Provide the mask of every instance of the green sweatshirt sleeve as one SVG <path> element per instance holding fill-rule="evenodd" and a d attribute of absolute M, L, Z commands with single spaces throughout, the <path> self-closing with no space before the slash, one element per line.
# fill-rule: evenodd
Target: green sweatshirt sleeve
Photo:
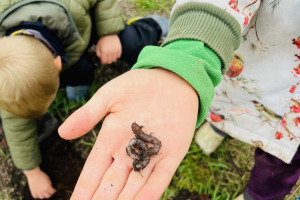
<path fill-rule="evenodd" d="M 199 108 L 196 128 L 203 122 L 207 114 L 214 95 L 214 89 L 220 82 L 222 78 L 222 73 L 225 73 L 229 67 L 233 58 L 233 54 L 240 44 L 241 34 L 241 30 L 239 24 L 232 16 L 221 9 L 209 4 L 193 2 L 190 2 L 177 7 L 173 12 L 170 19 L 169 33 L 162 47 L 149 46 L 144 48 L 140 54 L 137 62 L 131 69 L 160 67 L 171 71 L 177 74 L 190 83 L 192 87 L 196 90 L 199 96 Z"/>
<path fill-rule="evenodd" d="M 168 35 L 162 46 L 164 46 L 174 41 L 181 39 L 191 39 L 198 40 L 203 42 L 218 55 L 222 62 L 222 70 L 224 74 L 232 63 L 234 51 L 239 47 L 241 40 L 241 28 L 239 24 L 234 17 L 225 11 L 217 7 L 210 4 L 204 3 L 190 2 L 177 7 L 173 12 L 170 19 L 170 30 Z"/>
<path fill-rule="evenodd" d="M 35 120 L 23 119 L 15 117 L 10 114 L 2 109 L 0 109 L 0 113 L 1 115 L 3 128 L 8 145 L 12 158 L 17 168 L 24 170 L 30 170 L 40 165 L 41 161 L 41 157 L 38 144 L 36 130 L 36 124 Z"/>
<path fill-rule="evenodd" d="M 163 47 L 148 46 L 142 50 L 137 62 L 132 69 L 144 68 L 144 69 L 156 67 L 161 67 L 177 74 L 183 78 L 192 85 L 192 86 L 197 92 L 199 96 L 199 103 L 200 101 L 197 124 L 197 128 L 203 121 L 208 111 L 213 96 L 214 88 L 221 80 L 222 75 L 221 70 L 221 62 L 217 55 L 206 46 L 205 46 L 203 42 L 194 40 L 177 40 Z"/>

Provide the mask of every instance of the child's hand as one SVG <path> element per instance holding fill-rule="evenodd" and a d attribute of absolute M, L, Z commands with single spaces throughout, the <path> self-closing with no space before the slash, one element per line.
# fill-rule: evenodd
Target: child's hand
<path fill-rule="evenodd" d="M 24 171 L 25 176 L 26 176 L 30 191 L 33 198 L 38 199 L 47 199 L 51 197 L 56 191 L 52 186 L 51 180 L 50 180 L 49 176 L 38 167 L 32 170 Z"/>
<path fill-rule="evenodd" d="M 168 185 L 173 175 L 189 148 L 195 128 L 198 109 L 198 96 L 194 89 L 184 80 L 175 74 L 169 71 L 157 68 L 158 69 L 138 69 L 132 70 L 114 79 L 99 89 L 89 102 L 70 116 L 59 129 L 59 133 L 62 138 L 69 139 L 73 139 L 82 136 L 94 127 L 99 121 L 105 117 L 104 121 L 96 142 L 86 162 L 78 181 L 72 196 L 71 200 L 103 199 L 107 200 L 118 199 L 124 200 L 141 199 L 159 199 Z M 144 126 L 143 131 L 149 134 L 150 133 L 161 141 L 162 146 L 157 155 L 151 156 L 150 162 L 144 169 L 139 172 L 133 171 L 133 159 L 126 154 L 126 147 L 131 139 L 135 137 L 131 129 L 131 124 L 134 122 Z"/>
<path fill-rule="evenodd" d="M 110 64 L 116 61 L 121 56 L 122 52 L 122 48 L 120 40 L 118 36 L 119 35 L 106 35 L 108 36 L 104 36 L 99 39 L 96 46 L 96 54 L 100 59 L 102 64 Z"/>

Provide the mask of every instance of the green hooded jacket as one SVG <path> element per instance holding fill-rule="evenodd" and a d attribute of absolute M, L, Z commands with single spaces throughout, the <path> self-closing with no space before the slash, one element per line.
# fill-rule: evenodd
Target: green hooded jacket
<path fill-rule="evenodd" d="M 106 35 L 119 33 L 124 27 L 124 22 L 118 5 L 117 0 L 1 0 L 0 7 L 0 37 L 4 37 L 8 30 L 19 25 L 23 22 L 41 22 L 54 32 L 61 42 L 69 62 L 69 64 L 63 65 L 63 70 L 76 63 L 89 44 L 93 24 L 99 37 Z M 38 145 L 36 131 L 36 124 L 35 120 L 21 119 L 13 116 L 7 112 L 0 108 L 0 116 L 2 121 L 6 139 L 14 162 L 17 167 L 24 170 L 28 170 L 33 169 L 41 163 L 41 158 Z"/>

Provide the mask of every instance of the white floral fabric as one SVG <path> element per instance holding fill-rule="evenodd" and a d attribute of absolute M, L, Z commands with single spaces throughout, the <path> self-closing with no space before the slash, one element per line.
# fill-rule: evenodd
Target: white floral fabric
<path fill-rule="evenodd" d="M 215 88 L 215 96 L 206 119 L 219 129 L 240 140 L 258 147 L 289 164 L 298 148 L 300 141 L 300 29 L 300 0 L 265 0 L 261 1 L 255 0 L 178 0 L 172 10 L 185 3 L 192 2 L 207 3 L 215 5 L 231 14 L 240 24 L 243 37 L 239 49 L 235 52 L 234 59 L 228 71 L 223 77 L 222 83 Z"/>
<path fill-rule="evenodd" d="M 232 64 L 220 85 L 215 90 L 215 96 L 207 120 L 217 127 L 235 138 L 256 146 L 288 163 L 290 162 L 298 148 L 300 140 L 300 89 L 299 85 L 300 77 L 300 14 L 298 11 L 300 7 L 300 1 L 296 0 L 282 1 L 266 0 L 260 3 L 259 10 L 252 9 L 252 5 L 256 5 L 258 1 L 249 1 L 241 7 L 240 1 L 230 1 L 228 2 L 237 12 L 246 11 L 245 23 L 248 15 L 249 22 L 244 24 L 243 33 L 243 39 L 239 48 L 236 52 Z"/>

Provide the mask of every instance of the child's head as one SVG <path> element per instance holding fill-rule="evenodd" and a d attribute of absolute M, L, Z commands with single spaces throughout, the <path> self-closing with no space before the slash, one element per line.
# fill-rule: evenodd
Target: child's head
<path fill-rule="evenodd" d="M 59 70 L 61 66 L 60 56 L 56 58 L 52 53 L 44 44 L 34 37 L 22 35 L 16 35 L 14 36 L 0 38 L 0 107 L 13 115 L 22 118 L 37 118 L 44 114 L 55 97 L 59 84 Z"/>

